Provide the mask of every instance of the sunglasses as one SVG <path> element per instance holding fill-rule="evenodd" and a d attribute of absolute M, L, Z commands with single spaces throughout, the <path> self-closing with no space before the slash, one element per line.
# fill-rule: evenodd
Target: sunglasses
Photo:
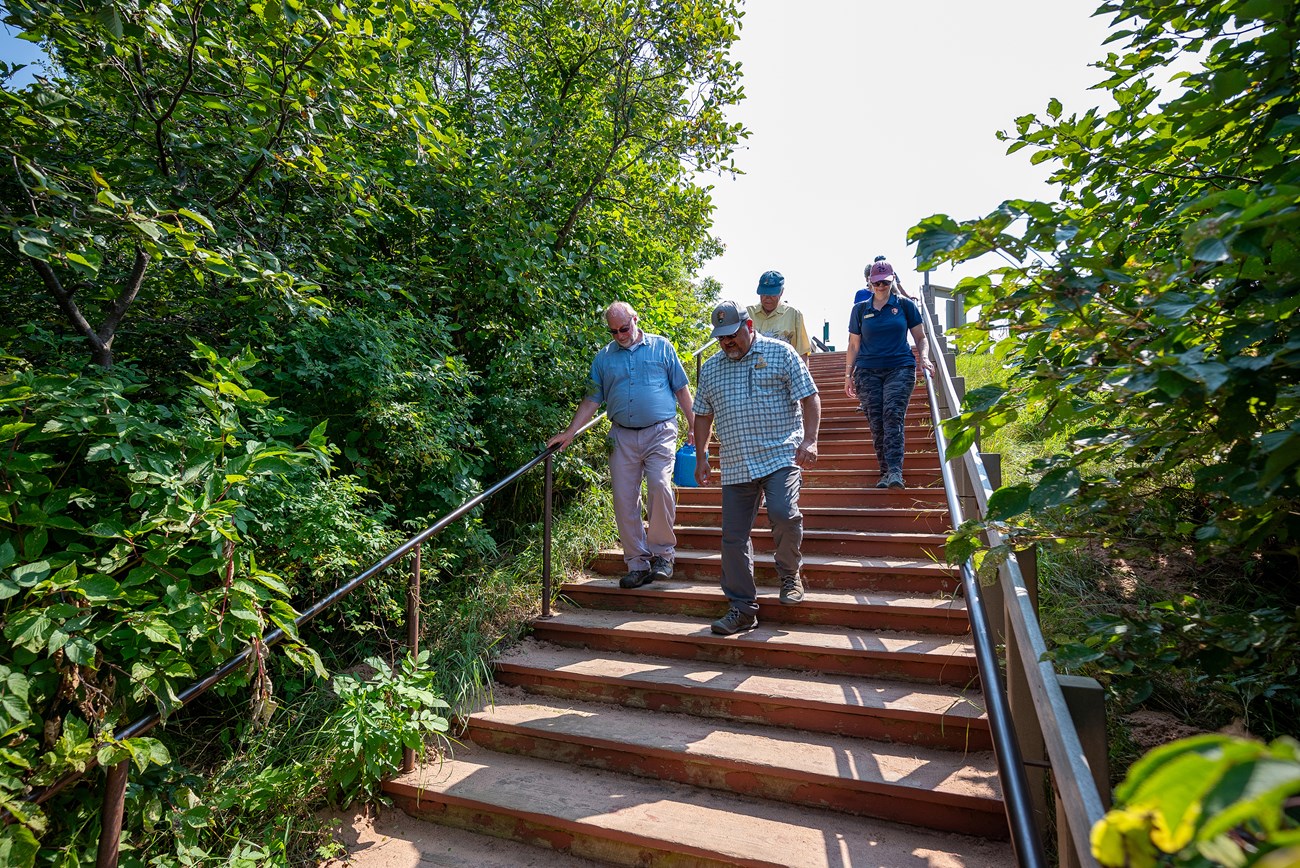
<path fill-rule="evenodd" d="M 619 328 L 609 328 L 610 335 L 628 334 L 633 327 L 633 323 L 629 323 Z"/>
<path fill-rule="evenodd" d="M 892 286 L 892 280 L 883 280 L 879 281 L 874 281 L 870 284 L 874 287 Z"/>

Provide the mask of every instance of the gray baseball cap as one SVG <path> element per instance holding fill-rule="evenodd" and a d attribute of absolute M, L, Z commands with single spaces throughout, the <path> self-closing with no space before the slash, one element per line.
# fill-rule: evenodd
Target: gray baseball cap
<path fill-rule="evenodd" d="M 733 335 L 749 318 L 747 309 L 733 301 L 724 301 L 715 306 L 709 322 L 714 326 L 711 337 L 716 338 Z"/>

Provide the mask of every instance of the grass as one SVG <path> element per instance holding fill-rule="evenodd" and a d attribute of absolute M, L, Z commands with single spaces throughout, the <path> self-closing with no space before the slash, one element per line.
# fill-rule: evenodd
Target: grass
<path fill-rule="evenodd" d="M 1055 432 L 1045 438 L 1037 417 L 1027 415 L 981 438 L 981 451 L 1002 454 L 1002 480 L 1005 486 L 1032 481 L 1028 470 L 1033 460 L 1069 450 L 1071 431 Z M 958 353 L 956 360 L 957 375 L 965 378 L 966 391 L 990 385 L 1003 385 L 1009 373 L 993 353 Z"/>

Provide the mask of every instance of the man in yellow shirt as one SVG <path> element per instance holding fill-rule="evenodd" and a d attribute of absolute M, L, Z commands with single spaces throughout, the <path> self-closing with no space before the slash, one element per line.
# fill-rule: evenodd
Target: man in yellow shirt
<path fill-rule="evenodd" d="M 777 271 L 767 271 L 760 278 L 757 289 L 761 303 L 747 307 L 755 331 L 767 337 L 780 340 L 792 346 L 806 364 L 811 351 L 811 347 L 802 312 L 791 306 L 781 302 L 785 278 Z"/>

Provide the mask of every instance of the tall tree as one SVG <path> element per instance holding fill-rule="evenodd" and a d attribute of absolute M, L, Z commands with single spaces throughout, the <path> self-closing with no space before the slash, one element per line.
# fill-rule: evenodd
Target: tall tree
<path fill-rule="evenodd" d="M 1007 383 L 968 396 L 968 411 L 951 427 L 963 449 L 978 429 L 993 430 L 1025 413 L 1041 417 L 1045 431 L 1073 431 L 1071 451 L 1044 461 L 1038 482 L 999 490 L 989 508 L 995 521 L 1063 505 L 1079 507 L 1087 525 L 1103 536 L 1179 540 L 1295 554 L 1300 548 L 1300 333 L 1294 326 L 1300 303 L 1300 51 L 1300 5 L 1292 0 L 1222 0 L 1194 4 L 1120 0 L 1100 6 L 1117 28 L 1108 41 L 1125 44 L 1098 64 L 1116 108 L 1069 114 L 1054 99 L 1043 116 L 1018 117 L 1008 151 L 1032 149 L 1032 162 L 1053 161 L 1060 202 L 1008 201 L 983 218 L 960 223 L 938 214 L 911 230 L 922 260 L 930 266 L 998 251 L 1012 264 L 959 284 L 986 324 L 963 334 L 969 350 L 996 348 L 1007 360 Z M 1186 67 L 1165 90 L 1157 85 L 1170 70 Z M 994 324 L 1010 332 L 1000 343 L 988 329 Z"/>
<path fill-rule="evenodd" d="M 372 147 L 359 148 L 360 134 L 381 140 L 396 131 L 410 154 L 437 150 L 432 107 L 418 88 L 407 88 L 399 70 L 415 24 L 445 7 L 430 0 L 393 0 L 382 9 L 367 2 L 317 4 L 223 0 L 9 0 L 7 20 L 47 48 L 61 75 L 17 91 L 0 91 L 0 143 L 7 169 L 0 177 L 0 226 L 12 240 L 0 252 L 10 270 L 31 269 L 97 364 L 108 368 L 114 360 L 114 340 L 124 319 L 145 298 L 154 318 L 166 319 L 184 306 L 166 303 L 171 294 L 237 297 L 253 291 L 274 305 L 323 310 L 313 252 L 321 244 L 348 246 L 384 192 L 383 174 L 370 162 Z"/>

